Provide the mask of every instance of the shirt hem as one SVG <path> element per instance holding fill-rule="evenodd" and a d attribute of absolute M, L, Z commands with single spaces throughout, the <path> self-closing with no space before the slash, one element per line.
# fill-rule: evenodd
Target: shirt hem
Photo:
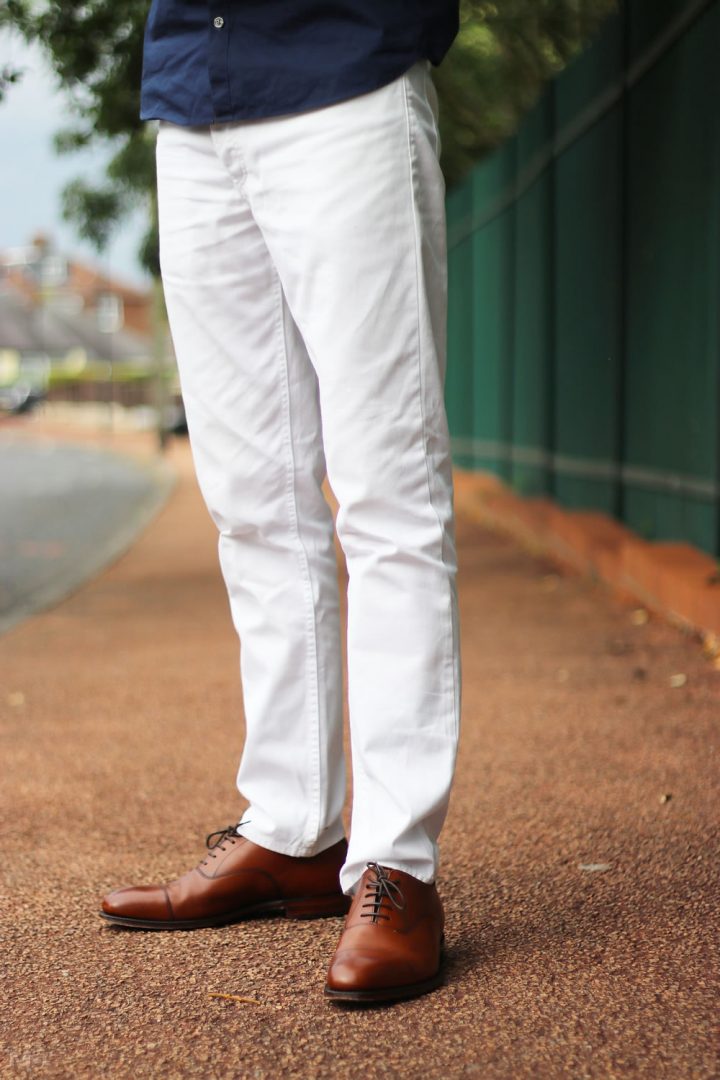
<path fill-rule="evenodd" d="M 194 127 L 293 116 L 342 102 L 382 88 L 403 75 L 416 63 L 421 60 L 431 61 L 421 53 L 403 59 L 403 64 L 396 70 L 385 71 L 376 79 L 353 86 L 345 84 L 332 93 L 309 97 L 301 102 L 268 104 L 243 108 L 237 107 L 221 115 L 205 113 L 188 115 L 162 105 L 141 107 L 140 119 L 144 121 L 163 120 L 182 126 Z"/>

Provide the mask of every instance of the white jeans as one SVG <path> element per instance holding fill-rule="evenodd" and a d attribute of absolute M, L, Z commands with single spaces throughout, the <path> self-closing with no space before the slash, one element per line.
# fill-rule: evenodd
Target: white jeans
<path fill-rule="evenodd" d="M 348 564 L 348 685 L 354 792 L 350 845 L 340 884 L 349 893 L 371 859 L 432 882 L 437 870 L 437 839 L 447 808 L 457 749 L 460 683 L 451 468 L 443 391 L 446 321 L 444 186 L 438 163 L 437 102 L 426 62 L 421 62 L 382 89 L 300 115 L 191 128 L 161 122 L 157 150 L 162 274 L 199 485 L 219 533 L 220 561 L 239 638 L 246 732 L 237 785 L 250 804 L 239 832 L 265 848 L 291 855 L 313 855 L 341 838 L 345 782 L 342 742 L 342 684 L 339 604 L 332 515 L 320 489 L 326 472 L 339 505 L 336 527 Z"/>

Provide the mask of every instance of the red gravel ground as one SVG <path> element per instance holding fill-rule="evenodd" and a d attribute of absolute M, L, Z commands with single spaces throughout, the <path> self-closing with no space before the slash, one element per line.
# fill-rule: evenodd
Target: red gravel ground
<path fill-rule="evenodd" d="M 704 655 L 698 640 L 654 618 L 642 623 L 601 585 L 557 569 L 477 525 L 458 507 L 464 682 L 463 732 L 456 787 L 443 841 L 440 886 L 448 914 L 449 959 L 445 987 L 416 1001 L 370 1010 L 340 1011 L 321 997 L 325 972 L 341 923 L 335 919 L 304 923 L 270 920 L 190 933 L 121 932 L 104 925 L 96 914 L 99 896 L 113 885 L 174 877 L 199 859 L 205 833 L 236 820 L 242 807 L 233 786 L 242 736 L 237 648 L 216 560 L 215 535 L 196 489 L 186 445 L 174 444 L 170 456 L 180 480 L 165 509 L 118 563 L 50 612 L 35 616 L 0 640 L 0 715 L 6 767 L 3 789 L 3 1077 L 173 1078 L 377 1077 L 584 1078 L 705 1078 L 720 1076 L 720 1002 L 718 957 L 720 673 Z"/>

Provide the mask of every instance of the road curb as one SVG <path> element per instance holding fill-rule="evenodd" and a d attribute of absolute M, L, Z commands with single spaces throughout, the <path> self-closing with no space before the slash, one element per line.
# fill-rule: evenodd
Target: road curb
<path fill-rule="evenodd" d="M 547 497 L 524 497 L 515 493 L 493 474 L 454 469 L 457 507 L 483 525 L 510 534 L 535 554 L 542 554 L 602 581 L 624 597 L 636 600 L 675 624 L 709 635 L 720 635 L 720 566 L 716 560 L 687 542 L 647 541 L 621 522 L 602 512 L 566 509 Z"/>

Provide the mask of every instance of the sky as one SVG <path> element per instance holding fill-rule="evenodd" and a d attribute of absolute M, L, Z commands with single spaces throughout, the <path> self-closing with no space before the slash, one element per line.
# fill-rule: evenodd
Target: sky
<path fill-rule="evenodd" d="M 68 110 L 68 99 L 56 86 L 48 65 L 37 47 L 28 47 L 16 35 L 0 30 L 0 68 L 7 64 L 24 70 L 22 81 L 10 86 L 0 106 L 0 250 L 27 244 L 36 232 L 48 233 L 63 253 L 98 266 L 106 272 L 128 282 L 142 285 L 146 281 L 135 257 L 145 228 L 143 216 L 137 213 L 123 223 L 106 251 L 99 256 L 92 247 L 78 238 L 73 225 L 62 221 L 60 192 L 67 182 L 80 177 L 90 181 L 101 181 L 105 165 L 111 155 L 109 148 L 98 146 L 67 155 L 58 155 L 53 148 L 53 135 L 72 123 Z"/>

